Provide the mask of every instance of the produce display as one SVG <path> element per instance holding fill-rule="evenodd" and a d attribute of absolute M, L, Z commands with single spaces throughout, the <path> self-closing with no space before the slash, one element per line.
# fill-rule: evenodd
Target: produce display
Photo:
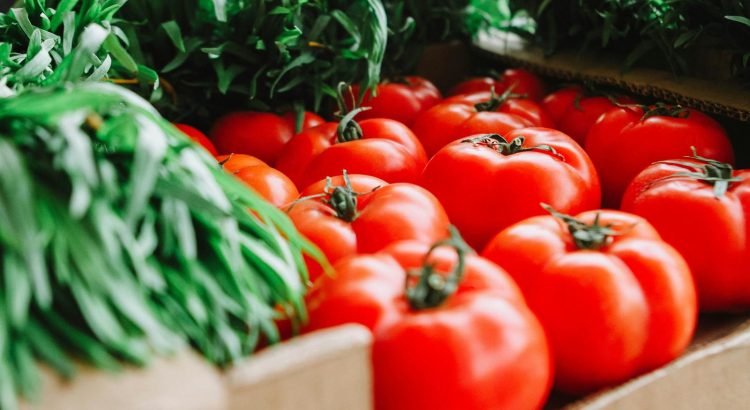
<path fill-rule="evenodd" d="M 490 67 L 441 87 L 414 72 L 421 49 L 433 41 L 465 40 L 486 27 L 521 32 L 555 50 L 560 37 L 580 38 L 586 26 L 605 27 L 586 36 L 592 42 L 602 35 L 627 46 L 633 34 L 600 18 L 627 13 L 642 2 L 601 8 L 596 16 L 573 16 L 551 2 L 465 0 L 258 1 L 26 0 L 0 12 L 0 409 L 18 409 L 19 399 L 32 401 L 43 391 L 40 365 L 71 379 L 81 362 L 106 370 L 149 365 L 154 358 L 190 348 L 223 369 L 260 350 L 295 336 L 349 323 L 360 323 L 372 333 L 373 406 L 377 409 L 541 409 L 555 391 L 577 397 L 620 384 L 681 357 L 692 340 L 700 312 L 744 312 L 750 308 L 749 171 L 734 168 L 747 161 L 718 120 L 692 108 L 538 76 L 521 68 Z M 668 26 L 638 26 L 643 33 L 668 33 L 685 47 L 703 37 L 701 33 L 684 34 Z M 689 16 L 681 2 L 664 2 L 664 16 Z M 542 21 L 578 21 L 565 35 Z M 725 20 L 742 25 L 750 21 L 738 13 Z M 667 59 L 680 67 L 680 54 Z"/>

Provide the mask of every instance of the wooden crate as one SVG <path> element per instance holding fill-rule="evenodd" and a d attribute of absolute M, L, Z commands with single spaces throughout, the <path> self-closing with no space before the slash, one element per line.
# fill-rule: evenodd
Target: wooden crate
<path fill-rule="evenodd" d="M 370 409 L 372 405 L 370 355 L 371 333 L 361 325 L 346 325 L 305 335 L 266 349 L 225 372 L 221 372 L 194 353 L 187 351 L 168 359 L 157 360 L 146 368 L 129 368 L 117 373 L 107 373 L 81 365 L 74 381 L 63 381 L 48 368 L 43 371 L 42 393 L 39 402 L 22 403 L 21 410 L 229 410 L 250 409 L 297 410 L 335 410 Z"/>

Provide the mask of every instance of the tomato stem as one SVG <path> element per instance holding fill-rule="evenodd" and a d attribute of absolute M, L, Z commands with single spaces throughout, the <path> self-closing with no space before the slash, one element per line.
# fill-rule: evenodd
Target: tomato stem
<path fill-rule="evenodd" d="M 361 128 L 354 118 L 358 113 L 371 109 L 370 107 L 357 107 L 357 102 L 350 86 L 344 82 L 339 82 L 337 90 L 337 103 L 339 107 L 338 115 L 342 116 L 337 127 L 337 142 L 340 143 L 362 139 L 363 133 Z M 347 112 L 344 94 L 348 92 L 352 100 L 352 106 L 354 107 L 351 111 Z"/>
<path fill-rule="evenodd" d="M 560 159 L 564 159 L 562 155 L 557 152 L 552 146 L 546 144 L 542 144 L 529 147 L 524 147 L 525 137 L 521 136 L 517 137 L 509 142 L 502 136 L 498 134 L 485 134 L 460 141 L 463 143 L 471 143 L 477 145 L 484 145 L 491 148 L 501 154 L 506 156 L 527 151 L 544 151 L 552 154 Z"/>
<path fill-rule="evenodd" d="M 663 116 L 677 118 L 688 118 L 691 112 L 681 105 L 674 105 L 658 102 L 652 105 L 632 104 L 623 104 L 612 98 L 610 101 L 616 106 L 620 108 L 640 108 L 643 112 L 640 122 L 654 116 Z"/>
<path fill-rule="evenodd" d="M 628 229 L 623 232 L 613 229 L 613 224 L 603 225 L 600 224 L 600 213 L 596 214 L 594 221 L 590 225 L 584 222 L 571 216 L 557 211 L 548 204 L 542 203 L 541 206 L 554 217 L 566 224 L 569 232 L 577 249 L 596 250 L 600 249 L 611 244 L 613 237 L 624 234 Z"/>
<path fill-rule="evenodd" d="M 458 287 L 464 276 L 465 272 L 466 255 L 472 252 L 455 227 L 451 225 L 449 229 L 450 237 L 433 244 L 425 256 L 423 264 L 421 268 L 408 271 L 406 276 L 405 287 L 405 295 L 410 306 L 414 310 L 422 310 L 436 308 L 440 306 L 457 291 Z M 429 259 L 432 253 L 438 248 L 444 246 L 453 247 L 457 255 L 457 261 L 452 271 L 446 274 L 437 271 L 434 264 Z"/>
<path fill-rule="evenodd" d="M 363 132 L 361 128 L 354 118 L 358 113 L 371 109 L 368 107 L 360 107 L 354 109 L 345 115 L 339 122 L 337 129 L 337 142 L 340 143 L 357 140 L 363 138 Z"/>
<path fill-rule="evenodd" d="M 713 187 L 714 196 L 718 198 L 724 195 L 728 190 L 732 182 L 741 182 L 742 178 L 734 177 L 734 170 L 731 164 L 719 161 L 698 155 L 695 147 L 691 147 L 693 155 L 684 157 L 700 163 L 701 165 L 694 162 L 670 160 L 666 161 L 658 161 L 658 163 L 683 166 L 693 170 L 693 172 L 680 172 L 674 174 L 666 178 L 687 177 L 709 184 Z"/>
<path fill-rule="evenodd" d="M 494 85 L 490 89 L 490 96 L 489 100 L 475 104 L 474 107 L 479 112 L 487 112 L 496 110 L 509 99 L 514 98 L 527 98 L 527 94 L 516 94 L 512 92 L 515 84 L 510 87 L 502 94 L 498 96 L 495 92 Z"/>
<path fill-rule="evenodd" d="M 335 187 L 328 197 L 327 202 L 336 213 L 337 217 L 347 222 L 353 222 L 357 216 L 357 197 L 359 194 L 353 191 L 347 171 L 343 169 L 343 178 L 345 183 L 344 187 L 339 186 Z M 325 190 L 326 193 L 330 190 L 331 180 L 329 176 Z"/>

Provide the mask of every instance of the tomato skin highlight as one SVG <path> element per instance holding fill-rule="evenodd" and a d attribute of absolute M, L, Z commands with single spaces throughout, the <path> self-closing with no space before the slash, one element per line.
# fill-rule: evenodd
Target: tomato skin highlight
<path fill-rule="evenodd" d="M 613 108 L 602 115 L 589 131 L 586 138 L 585 148 L 596 167 L 602 183 L 603 206 L 613 208 L 619 207 L 624 192 L 631 180 L 652 163 L 657 161 L 668 160 L 691 154 L 691 146 L 696 148 L 698 155 L 733 164 L 734 160 L 734 153 L 730 142 L 721 126 L 714 120 L 704 114 L 690 109 L 686 110 L 688 118 L 678 118 L 656 115 L 643 119 L 644 113 L 642 109 L 637 107 Z"/>
<path fill-rule="evenodd" d="M 410 127 L 418 115 L 438 103 L 442 97 L 436 86 L 424 78 L 415 76 L 407 76 L 400 79 L 404 82 L 386 82 L 377 86 L 377 97 L 372 97 L 369 89 L 365 94 L 361 106 L 372 108 L 359 114 L 357 119 L 385 118 L 398 121 Z M 359 95 L 360 89 L 359 85 L 354 85 L 351 90 L 356 99 Z M 346 100 L 349 111 L 354 107 L 350 98 Z"/>
<path fill-rule="evenodd" d="M 218 155 L 217 151 L 214 145 L 208 137 L 204 133 L 197 129 L 189 125 L 180 123 L 172 124 L 183 133 L 206 149 L 210 153 L 214 156 Z"/>
<path fill-rule="evenodd" d="M 308 130 L 294 137 L 285 149 L 277 164 L 277 168 L 286 174 L 300 189 L 331 175 L 339 175 L 345 168 L 348 172 L 374 176 L 390 182 L 416 182 L 426 162 L 426 155 L 422 146 L 409 128 L 395 120 L 383 119 L 370 119 L 359 122 L 363 135 L 361 139 L 344 142 L 336 142 L 338 123 L 326 123 Z"/>
<path fill-rule="evenodd" d="M 700 310 L 712 312 L 743 311 L 750 309 L 750 186 L 750 170 L 736 170 L 731 175 L 742 180 L 730 183 L 727 192 L 717 198 L 712 185 L 688 176 L 678 174 L 695 171 L 687 166 L 664 163 L 656 163 L 648 167 L 632 181 L 623 197 L 622 209 L 644 217 L 655 227 L 666 242 L 673 246 L 683 255 L 691 269 L 696 284 Z M 699 161 L 681 158 L 679 161 L 701 165 Z"/>
<path fill-rule="evenodd" d="M 541 201 L 567 213 L 575 213 L 600 207 L 600 190 L 597 174 L 589 158 L 574 141 L 559 131 L 543 128 L 526 128 L 509 132 L 505 137 L 509 142 L 524 136 L 524 147 L 548 145 L 554 148 L 557 154 L 541 150 L 524 151 L 509 155 L 503 155 L 489 146 L 456 140 L 438 152 L 430 161 L 422 174 L 421 183 L 441 201 L 452 223 L 456 225 L 468 243 L 477 249 L 481 249 L 492 236 L 505 227 L 528 217 L 546 213 L 539 205 Z"/>
<path fill-rule="evenodd" d="M 349 175 L 353 191 L 357 192 L 357 216 L 353 221 L 348 222 L 338 217 L 335 210 L 320 198 L 304 200 L 295 204 L 288 210 L 288 214 L 298 231 L 319 247 L 332 264 L 345 257 L 361 253 L 371 253 L 376 252 L 395 242 L 405 240 L 414 240 L 426 243 L 432 243 L 447 237 L 448 233 L 449 220 L 443 208 L 434 196 L 422 187 L 406 183 L 389 184 L 379 179 L 364 175 Z M 326 181 L 320 181 L 304 191 L 303 195 L 323 194 Z M 310 279 L 315 280 L 320 274 L 320 267 L 313 263 L 308 265 L 310 269 Z M 331 178 L 330 192 L 333 187 L 345 186 L 341 176 Z"/>
<path fill-rule="evenodd" d="M 524 98 L 509 98 L 493 111 L 516 115 L 528 121 L 531 126 L 537 127 L 554 128 L 555 123 L 552 118 L 540 104 L 532 100 Z M 473 105 L 489 101 L 492 97 L 491 92 L 480 92 L 471 94 L 462 94 L 450 97 L 442 101 L 445 103 L 461 102 Z"/>
<path fill-rule="evenodd" d="M 553 216 L 538 216 L 524 220 L 498 233 L 482 252 L 483 256 L 501 265 L 516 279 L 532 310 L 541 321 L 549 338 L 555 362 L 556 388 L 569 393 L 582 394 L 622 382 L 667 363 L 680 355 L 690 342 L 696 324 L 697 310 L 695 291 L 688 266 L 676 250 L 661 240 L 657 232 L 644 219 L 623 211 L 587 211 L 575 218 L 591 224 L 598 213 L 602 227 L 612 223 L 621 232 L 598 250 L 577 249 L 567 227 Z"/>
<path fill-rule="evenodd" d="M 465 275 L 456 293 L 438 308 L 412 311 L 403 295 L 406 270 L 420 267 L 429 245 L 409 241 L 395 243 L 381 253 L 345 258 L 335 265 L 337 277 L 325 277 L 315 284 L 309 296 L 310 322 L 309 330 L 353 322 L 364 324 L 374 333 L 373 357 L 375 398 L 375 408 L 379 410 L 424 409 L 488 409 L 493 408 L 532 409 L 541 408 L 549 391 L 551 378 L 550 357 L 544 334 L 538 322 L 525 305 L 517 287 L 498 266 L 474 255 L 467 256 Z M 439 248 L 430 258 L 440 270 L 451 269 L 456 262 L 455 253 L 445 248 Z"/>
<path fill-rule="evenodd" d="M 431 157 L 442 148 L 459 138 L 482 133 L 497 133 L 503 135 L 513 130 L 533 126 L 530 121 L 519 116 L 505 112 L 483 111 L 478 111 L 471 102 L 465 100 L 449 101 L 439 104 L 424 112 L 418 116 L 412 128 L 414 133 L 422 144 L 428 156 Z"/>

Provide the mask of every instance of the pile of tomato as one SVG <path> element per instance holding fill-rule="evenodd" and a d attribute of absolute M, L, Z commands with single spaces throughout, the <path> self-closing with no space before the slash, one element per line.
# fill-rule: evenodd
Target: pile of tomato
<path fill-rule="evenodd" d="M 642 105 L 632 97 L 599 95 L 576 85 L 545 95 L 542 81 L 524 70 L 508 70 L 499 78 L 476 78 L 457 85 L 446 99 L 424 78 L 407 77 L 380 84 L 375 97 L 368 93 L 359 107 L 353 100 L 359 89 L 341 90 L 340 109 L 328 122 L 311 112 L 299 117 L 251 112 L 232 113 L 218 120 L 208 137 L 185 125 L 181 128 L 217 156 L 218 163 L 268 200 L 286 211 L 300 232 L 320 248 L 333 267 L 328 269 L 310 259 L 309 320 L 305 332 L 355 321 L 372 330 L 375 404 L 377 409 L 531 409 L 543 407 L 551 388 L 578 395 L 616 384 L 663 365 L 679 356 L 691 341 L 698 311 L 735 311 L 750 308 L 750 255 L 748 249 L 750 210 L 750 171 L 733 169 L 733 147 L 719 123 L 699 111 L 665 104 Z"/>

